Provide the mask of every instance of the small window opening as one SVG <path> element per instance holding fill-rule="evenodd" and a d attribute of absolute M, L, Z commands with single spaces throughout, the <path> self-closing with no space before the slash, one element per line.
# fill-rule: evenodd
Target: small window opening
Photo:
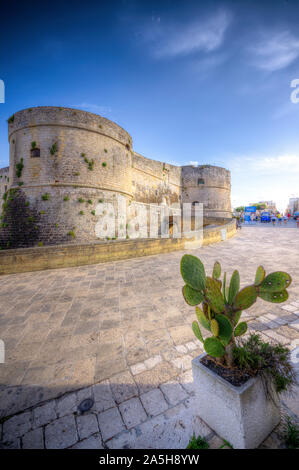
<path fill-rule="evenodd" d="M 39 158 L 40 156 L 40 149 L 35 147 L 36 148 L 32 148 L 31 151 L 31 158 Z"/>

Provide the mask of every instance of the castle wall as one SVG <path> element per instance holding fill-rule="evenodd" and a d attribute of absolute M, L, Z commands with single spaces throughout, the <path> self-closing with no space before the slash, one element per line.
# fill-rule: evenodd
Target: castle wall
<path fill-rule="evenodd" d="M 0 190 L 2 195 L 11 186 L 6 198 L 2 212 L 2 226 L 0 232 L 0 246 L 14 248 L 45 244 L 92 242 L 98 240 L 96 229 L 98 222 L 108 217 L 99 207 L 102 202 L 110 202 L 116 210 L 118 194 L 124 196 L 128 208 L 132 201 L 149 204 L 170 204 L 196 201 L 204 203 L 204 216 L 231 218 L 230 195 L 230 172 L 222 168 L 205 165 L 198 167 L 187 166 L 179 167 L 146 158 L 132 150 L 132 138 L 126 131 L 116 124 L 98 115 L 68 108 L 48 107 L 39 107 L 18 111 L 9 120 L 10 167 L 0 170 Z M 128 222 L 136 216 L 133 204 Z"/>
<path fill-rule="evenodd" d="M 0 169 L 0 205 L 2 204 L 3 196 L 4 194 L 10 186 L 9 171 L 9 167 L 5 167 Z"/>
<path fill-rule="evenodd" d="M 188 202 L 190 203 L 199 202 L 204 204 L 204 215 L 207 217 L 220 217 L 231 218 L 231 206 L 230 195 L 231 191 L 230 172 L 224 168 L 207 165 L 202 165 L 197 167 L 191 166 L 182 166 L 182 203 Z"/>
<path fill-rule="evenodd" d="M 10 160 L 10 166 L 16 170 L 16 164 L 23 158 L 24 169 L 21 177 L 17 177 L 16 172 L 13 171 L 12 186 L 16 185 L 21 180 L 25 186 L 59 183 L 103 189 L 114 192 L 122 192 L 126 195 L 131 197 L 131 138 L 128 133 L 115 124 L 102 117 L 81 111 L 64 108 L 41 107 L 22 111 L 15 113 L 13 122 L 9 124 L 9 140 L 11 149 Z M 32 157 L 33 148 L 40 150 L 40 158 Z M 58 150 L 52 153 L 50 149 L 56 144 Z M 92 170 L 88 164 L 93 161 Z"/>
<path fill-rule="evenodd" d="M 181 168 L 171 165 L 146 158 L 134 152 L 132 158 L 132 187 L 134 198 L 137 201 L 147 203 L 160 203 L 165 202 L 168 204 L 176 203 L 180 202 L 181 188 Z"/>
<path fill-rule="evenodd" d="M 20 221 L 26 225 L 26 220 L 31 221 L 31 227 L 22 234 L 18 229 L 19 234 L 12 243 L 22 247 L 35 242 L 52 243 L 79 241 L 96 241 L 95 227 L 97 220 L 95 213 L 99 200 L 116 204 L 117 195 L 121 194 L 128 199 L 132 199 L 132 186 L 131 169 L 132 165 L 131 138 L 128 133 L 115 124 L 102 117 L 81 111 L 64 108 L 41 107 L 21 111 L 15 114 L 9 126 L 10 158 L 10 167 L 12 171 L 12 187 L 18 189 L 13 197 L 14 213 L 6 214 L 7 222 L 10 226 L 21 205 L 23 214 Z M 18 171 L 18 164 L 22 164 L 21 175 Z M 34 155 L 38 150 L 39 156 Z"/>

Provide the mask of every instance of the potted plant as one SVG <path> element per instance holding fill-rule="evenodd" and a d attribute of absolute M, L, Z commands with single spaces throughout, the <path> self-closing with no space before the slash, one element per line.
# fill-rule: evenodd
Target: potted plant
<path fill-rule="evenodd" d="M 293 281 L 288 273 L 277 271 L 266 276 L 264 268 L 260 265 L 257 269 L 254 283 L 240 290 L 240 278 L 238 270 L 234 271 L 227 287 L 225 272 L 223 282 L 219 279 L 221 275 L 221 267 L 219 261 L 215 262 L 211 278 L 207 276 L 202 262 L 196 256 L 184 255 L 181 261 L 181 274 L 185 283 L 183 295 L 188 305 L 195 306 L 197 321 L 192 322 L 192 328 L 196 337 L 202 342 L 206 352 L 192 361 L 193 376 L 197 394 L 196 413 L 217 433 L 232 444 L 234 448 L 256 448 L 270 433 L 280 420 L 280 406 L 279 393 L 291 387 L 295 380 L 288 349 L 282 346 L 263 342 L 258 335 L 251 335 L 245 340 L 240 339 L 247 331 L 247 322 L 240 321 L 242 312 L 249 308 L 260 298 L 268 302 L 281 303 L 288 299 L 287 289 Z M 201 331 L 200 325 L 208 331 L 208 337 L 204 338 Z"/>

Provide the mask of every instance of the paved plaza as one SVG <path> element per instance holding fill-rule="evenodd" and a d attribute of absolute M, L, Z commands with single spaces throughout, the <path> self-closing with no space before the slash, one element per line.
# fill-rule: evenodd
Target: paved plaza
<path fill-rule="evenodd" d="M 0 276 L 0 337 L 5 343 L 5 364 L 0 364 L 0 436 L 3 447 L 30 448 L 185 448 L 193 433 L 205 436 L 212 447 L 219 447 L 223 442 L 194 412 L 194 393 L 190 361 L 202 352 L 201 344 L 195 338 L 190 326 L 194 318 L 194 308 L 188 306 L 183 299 L 181 289 L 183 284 L 179 268 L 180 260 L 185 251 L 102 264 L 54 270 Z M 235 269 L 239 269 L 242 286 L 253 282 L 257 265 L 262 264 L 267 272 L 281 270 L 291 273 L 293 281 L 289 289 L 289 299 L 285 304 L 277 305 L 259 300 L 241 317 L 248 321 L 250 330 L 259 332 L 268 341 L 280 341 L 294 350 L 299 344 L 299 279 L 298 260 L 299 230 L 295 227 L 274 227 L 260 224 L 259 227 L 243 227 L 233 239 L 191 251 L 204 261 L 207 272 L 211 272 L 215 260 L 219 260 L 229 277 Z M 294 418 L 299 415 L 298 397 L 284 395 L 282 410 Z M 95 403 L 90 412 L 80 415 L 77 410 L 78 403 L 91 396 Z M 283 446 L 278 428 L 262 446 L 273 448 Z"/>

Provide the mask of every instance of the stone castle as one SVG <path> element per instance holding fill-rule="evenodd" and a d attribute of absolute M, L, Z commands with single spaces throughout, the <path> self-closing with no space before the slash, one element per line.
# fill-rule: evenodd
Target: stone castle
<path fill-rule="evenodd" d="M 95 207 L 103 201 L 115 204 L 118 195 L 123 195 L 129 205 L 132 201 L 148 204 L 179 204 L 200 202 L 204 204 L 204 217 L 231 219 L 230 186 L 230 172 L 226 169 L 210 165 L 192 166 L 176 166 L 146 158 L 133 150 L 132 138 L 124 129 L 107 119 L 91 113 L 75 109 L 55 107 L 36 107 L 17 112 L 8 119 L 8 133 L 10 148 L 10 166 L 0 170 L 0 189 L 3 200 L 0 234 L 0 244 L 2 248 L 10 248 L 74 242 L 93 242 L 98 240 L 94 229 L 99 217 Z"/>

